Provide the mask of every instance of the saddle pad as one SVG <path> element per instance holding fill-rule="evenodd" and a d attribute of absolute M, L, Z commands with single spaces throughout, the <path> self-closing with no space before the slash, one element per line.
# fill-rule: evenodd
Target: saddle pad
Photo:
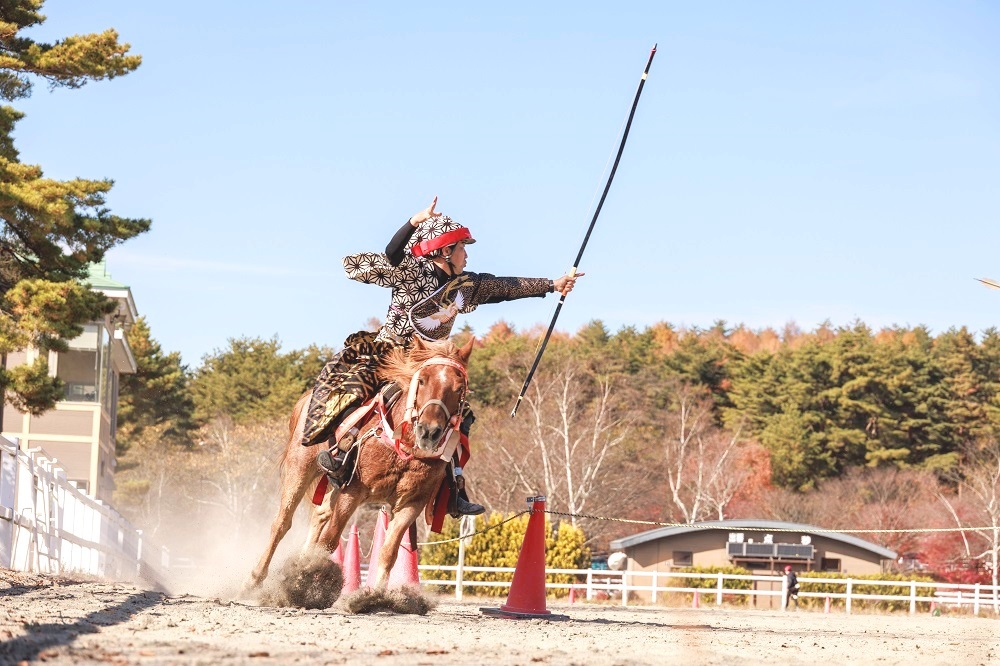
<path fill-rule="evenodd" d="M 387 383 L 380 388 L 375 395 L 367 400 L 345 417 L 342 423 L 335 430 L 335 441 L 339 442 L 349 431 L 353 429 L 370 414 L 380 399 L 389 409 L 401 393 L 401 389 L 394 383 Z"/>

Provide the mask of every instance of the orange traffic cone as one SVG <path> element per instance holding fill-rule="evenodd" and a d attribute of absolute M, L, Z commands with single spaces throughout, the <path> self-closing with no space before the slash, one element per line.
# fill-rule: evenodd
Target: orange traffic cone
<path fill-rule="evenodd" d="M 829 614 L 831 609 L 831 601 L 830 597 L 826 597 L 825 600 L 824 608 L 824 612 L 825 614 Z"/>
<path fill-rule="evenodd" d="M 361 582 L 360 559 L 359 534 L 357 524 L 351 526 L 347 547 L 343 557 L 344 561 L 342 568 L 344 580 L 342 591 L 343 594 L 353 592 L 359 589 Z"/>
<path fill-rule="evenodd" d="M 419 555 L 415 537 L 416 526 L 414 523 L 405 533 L 399 548 L 396 561 L 389 575 L 388 588 L 392 589 L 406 585 L 420 586 L 418 565 Z"/>
<path fill-rule="evenodd" d="M 388 514 L 384 510 L 380 510 L 376 519 L 376 524 L 369 559 L 368 572 L 369 580 L 374 580 L 378 566 L 378 555 L 384 543 L 389 520 Z M 369 582 L 368 587 L 372 586 Z"/>
<path fill-rule="evenodd" d="M 545 572 L 545 497 L 528 497 L 531 506 L 529 520 L 511 585 L 507 603 L 498 608 L 481 608 L 482 612 L 503 617 L 517 618 L 569 619 L 566 615 L 554 615 L 546 609 Z"/>
<path fill-rule="evenodd" d="M 568 600 L 569 603 L 572 604 L 576 602 L 576 592 L 575 587 L 571 587 L 569 591 Z"/>
<path fill-rule="evenodd" d="M 700 594 L 697 590 L 693 597 L 692 608 L 696 609 L 700 608 Z"/>

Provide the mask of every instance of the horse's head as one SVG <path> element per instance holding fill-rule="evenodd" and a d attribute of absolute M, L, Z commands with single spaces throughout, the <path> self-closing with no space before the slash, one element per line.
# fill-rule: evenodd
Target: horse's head
<path fill-rule="evenodd" d="M 415 335 L 413 345 L 406 356 L 405 373 L 401 372 L 401 364 L 390 362 L 389 366 L 383 369 L 383 374 L 388 376 L 408 390 L 404 420 L 413 433 L 413 456 L 424 457 L 442 447 L 449 437 L 457 437 L 463 409 L 468 396 L 468 379 L 466 368 L 473 349 L 474 339 L 470 339 L 464 347 L 460 348 L 449 342 L 428 344 Z"/>

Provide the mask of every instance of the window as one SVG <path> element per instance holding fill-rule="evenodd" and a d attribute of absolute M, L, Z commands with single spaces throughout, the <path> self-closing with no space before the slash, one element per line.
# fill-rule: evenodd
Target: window
<path fill-rule="evenodd" d="M 113 374 L 113 369 L 111 366 L 110 341 L 110 337 L 102 326 L 100 331 L 101 335 L 100 354 L 98 373 L 99 391 L 98 395 L 106 412 L 111 413 L 112 409 L 112 395 L 111 386 Z"/>
<path fill-rule="evenodd" d="M 59 354 L 57 365 L 57 377 L 63 380 L 65 387 L 65 399 L 69 401 L 84 402 L 97 402 L 99 398 L 99 387 L 102 383 L 100 357 L 100 344 L 102 328 L 96 325 L 87 325 L 80 336 L 69 342 L 69 350 Z"/>
<path fill-rule="evenodd" d="M 827 572 L 841 572 L 841 559 L 825 558 L 821 558 L 821 570 Z"/>
<path fill-rule="evenodd" d="M 673 565 L 676 566 L 693 566 L 693 553 L 690 551 L 673 551 L 672 555 Z"/>

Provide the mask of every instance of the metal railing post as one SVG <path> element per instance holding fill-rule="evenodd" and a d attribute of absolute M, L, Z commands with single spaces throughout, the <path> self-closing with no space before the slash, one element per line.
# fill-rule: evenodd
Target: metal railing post
<path fill-rule="evenodd" d="M 137 537 L 136 560 L 136 576 L 142 576 L 142 559 L 143 531 L 137 528 L 136 533 Z"/>
<path fill-rule="evenodd" d="M 465 539 L 459 539 L 459 550 L 455 584 L 455 597 L 457 601 L 461 601 L 463 597 L 464 565 L 465 553 Z"/>

